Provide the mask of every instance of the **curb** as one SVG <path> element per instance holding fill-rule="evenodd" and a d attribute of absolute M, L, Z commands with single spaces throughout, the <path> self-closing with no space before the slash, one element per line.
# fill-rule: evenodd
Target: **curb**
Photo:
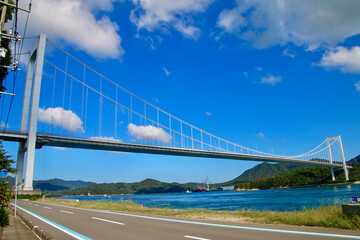
<path fill-rule="evenodd" d="M 34 226 L 34 225 L 30 219 L 29 221 L 26 217 L 25 218 L 21 212 L 20 214 L 17 210 L 17 217 L 35 234 L 41 239 L 44 240 L 54 240 L 55 238 L 50 235 L 46 232 L 37 226 Z M 14 206 L 10 206 L 10 209 L 13 214 L 14 212 Z"/>

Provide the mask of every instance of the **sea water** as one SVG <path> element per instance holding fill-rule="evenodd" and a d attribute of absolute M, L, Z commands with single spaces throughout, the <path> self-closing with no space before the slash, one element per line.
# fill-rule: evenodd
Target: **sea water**
<path fill-rule="evenodd" d="M 125 201 L 130 200 L 135 203 L 142 204 L 147 207 L 154 207 L 178 209 L 199 209 L 224 210 L 234 211 L 237 210 L 263 210 L 286 211 L 291 211 L 335 204 L 339 205 L 344 202 L 348 202 L 352 196 L 360 195 L 360 185 L 343 185 L 341 186 L 334 186 L 288 189 L 268 190 L 246 191 L 239 192 L 229 191 L 216 191 L 210 192 L 188 193 L 154 194 L 126 195 L 96 196 L 72 196 L 64 197 L 64 199 L 78 199 L 81 201 Z"/>

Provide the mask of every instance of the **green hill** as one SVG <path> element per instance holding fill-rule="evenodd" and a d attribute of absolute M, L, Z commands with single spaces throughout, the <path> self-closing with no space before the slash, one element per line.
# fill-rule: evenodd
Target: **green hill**
<path fill-rule="evenodd" d="M 184 192 L 192 187 L 185 184 L 173 183 L 166 183 L 162 182 L 152 179 L 146 179 L 142 181 L 135 183 L 116 183 L 94 184 L 87 187 L 71 190 L 64 191 L 64 195 L 86 195 L 90 193 L 92 195 L 99 195 L 110 194 L 114 195 L 123 194 L 137 194 L 160 193 L 173 193 Z"/>
<path fill-rule="evenodd" d="M 43 191 L 46 190 L 53 191 L 51 190 L 55 188 L 70 189 L 75 189 L 89 186 L 96 183 L 92 182 L 87 182 L 78 180 L 76 181 L 69 181 L 56 178 L 48 180 L 38 180 L 34 181 L 34 189 L 39 189 Z"/>
<path fill-rule="evenodd" d="M 347 162 L 348 165 L 350 166 L 354 166 L 358 164 L 360 164 L 360 155 L 357 156 Z"/>
<path fill-rule="evenodd" d="M 78 180 L 76 181 L 70 181 L 54 178 L 55 179 L 43 180 L 35 180 L 33 183 L 33 187 L 34 189 L 38 189 L 40 190 L 47 195 L 54 196 L 60 196 L 62 195 L 64 190 L 75 189 L 89 186 L 96 183 L 92 182 L 87 182 Z M 15 178 L 11 177 L 7 177 L 5 178 L 1 178 L 0 181 L 8 181 L 10 182 L 10 186 L 14 187 L 15 185 Z"/>
<path fill-rule="evenodd" d="M 246 170 L 246 171 L 236 178 L 227 182 L 216 184 L 214 185 L 217 186 L 230 186 L 235 185 L 239 183 L 246 182 L 250 182 L 260 178 L 269 177 L 287 172 L 304 167 L 304 165 L 285 163 L 272 164 L 264 162 L 264 163 L 259 164 L 250 169 Z"/>
<path fill-rule="evenodd" d="M 235 186 L 235 189 L 268 189 L 290 187 L 324 184 L 333 183 L 331 176 L 330 168 L 326 167 L 313 167 L 307 168 L 298 169 L 270 177 L 266 177 L 257 179 L 251 182 L 247 182 L 239 183 Z M 349 175 L 350 181 L 360 181 L 360 164 L 357 164 L 352 167 L 354 168 L 349 169 Z M 344 171 L 341 169 L 335 170 L 336 182 L 344 182 L 345 180 Z M 350 165 L 351 163 L 356 164 L 356 158 L 359 158 L 360 155 L 355 158 L 349 161 L 348 164 Z"/>

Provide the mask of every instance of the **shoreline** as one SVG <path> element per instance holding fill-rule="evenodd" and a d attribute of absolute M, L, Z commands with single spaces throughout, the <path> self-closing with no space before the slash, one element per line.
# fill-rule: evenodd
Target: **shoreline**
<path fill-rule="evenodd" d="M 335 183 L 317 184 L 307 185 L 293 186 L 291 187 L 287 186 L 283 186 L 275 188 L 263 189 L 234 189 L 234 191 L 249 191 L 266 190 L 271 190 L 286 189 L 303 188 L 313 188 L 320 187 L 335 186 L 352 185 L 359 185 L 360 183 L 360 181 L 356 181 L 354 182 L 343 182 Z"/>
<path fill-rule="evenodd" d="M 360 181 L 356 181 L 354 182 L 345 182 L 333 183 L 321 184 L 305 185 L 289 187 L 290 186 L 284 186 L 276 188 L 264 189 L 243 189 L 225 190 L 222 191 L 232 191 L 236 192 L 245 191 L 249 191 L 270 190 L 288 189 L 301 188 L 311 188 L 322 187 L 333 186 L 354 185 L 360 185 Z M 144 194 L 101 194 L 87 195 L 81 194 L 83 195 L 66 195 L 58 196 L 54 197 L 48 196 L 48 198 L 53 198 L 74 197 L 88 197 L 86 196 L 95 197 L 100 197 L 119 196 L 123 195 L 125 196 L 142 195 Z M 171 193 L 147 193 L 150 194 L 173 194 Z M 174 194 L 182 193 L 186 193 L 184 192 L 178 192 Z M 216 191 L 207 191 L 210 192 L 218 192 Z"/>

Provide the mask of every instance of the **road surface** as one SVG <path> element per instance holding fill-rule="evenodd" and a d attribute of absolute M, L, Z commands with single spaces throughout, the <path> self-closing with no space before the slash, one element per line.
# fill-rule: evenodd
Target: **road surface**
<path fill-rule="evenodd" d="M 39 202 L 18 200 L 18 209 L 24 216 L 56 239 L 99 239 L 103 240 L 110 239 L 153 240 L 157 239 L 162 240 L 189 240 L 193 239 L 198 240 L 228 240 L 243 239 L 260 240 L 269 239 L 280 240 L 284 239 L 299 240 L 345 239 L 360 239 L 360 231 L 352 231 L 332 229 L 302 227 L 294 226 L 242 223 L 216 222 L 208 220 L 204 221 L 189 219 L 157 216 L 125 213 L 121 212 L 84 209 Z"/>

